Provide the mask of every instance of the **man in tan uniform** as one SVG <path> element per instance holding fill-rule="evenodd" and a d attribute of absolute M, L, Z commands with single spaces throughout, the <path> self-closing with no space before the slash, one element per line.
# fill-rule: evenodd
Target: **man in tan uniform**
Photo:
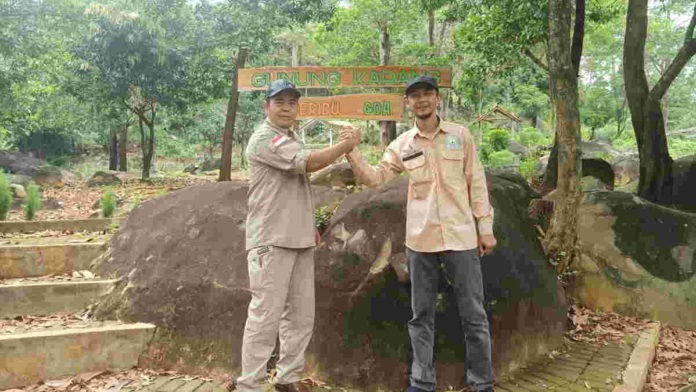
<path fill-rule="evenodd" d="M 304 353 L 312 335 L 315 307 L 313 252 L 317 241 L 314 219 L 314 208 L 308 174 L 325 167 L 352 149 L 360 141 L 354 138 L 319 151 L 306 150 L 291 128 L 296 121 L 300 93 L 291 82 L 282 79 L 272 82 L 268 89 L 264 108 L 267 118 L 252 134 L 246 152 L 251 167 L 246 234 L 246 248 L 248 252 L 248 269 L 252 298 L 249 305 L 242 346 L 242 374 L 236 381 L 236 389 L 242 392 L 261 392 L 271 388 L 262 386 L 267 377 L 266 370 L 267 363 L 275 347 L 276 339 L 280 336 L 280 356 L 277 365 L 276 390 L 294 392 L 304 365 Z"/>
<path fill-rule="evenodd" d="M 453 283 L 466 346 L 467 380 L 474 391 L 493 391 L 493 380 L 489 326 L 483 303 L 483 286 L 479 256 L 491 252 L 496 243 L 492 228 L 494 211 L 490 205 L 484 170 L 477 156 L 476 148 L 471 135 L 466 127 L 440 120 L 436 113 L 440 98 L 436 80 L 428 76 L 419 76 L 408 83 L 406 90 L 406 103 L 416 116 L 416 126 L 401 135 L 388 146 L 379 165 L 372 168 L 356 149 L 347 155 L 355 173 L 364 183 L 372 187 L 379 187 L 405 171 L 409 177 L 406 231 L 406 241 L 411 288 L 411 296 L 413 316 L 408 325 L 413 354 L 408 392 L 436 391 L 436 379 L 433 355 L 435 310 L 440 266 Z M 341 140 L 359 136 L 357 129 L 354 136 L 348 131 L 342 133 Z"/>

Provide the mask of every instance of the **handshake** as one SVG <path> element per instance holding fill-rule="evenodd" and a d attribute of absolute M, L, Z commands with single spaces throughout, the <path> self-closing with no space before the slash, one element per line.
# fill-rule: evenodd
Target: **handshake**
<path fill-rule="evenodd" d="M 362 132 L 357 128 L 351 125 L 344 125 L 340 130 L 339 143 L 347 142 L 351 149 L 355 148 L 359 144 L 361 143 L 362 136 Z"/>

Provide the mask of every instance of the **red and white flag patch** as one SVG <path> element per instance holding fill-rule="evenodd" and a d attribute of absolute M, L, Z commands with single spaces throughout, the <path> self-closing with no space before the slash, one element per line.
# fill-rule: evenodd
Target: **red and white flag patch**
<path fill-rule="evenodd" d="M 277 148 L 289 141 L 290 141 L 290 138 L 288 136 L 284 135 L 277 135 L 272 139 L 272 143 L 275 148 Z"/>

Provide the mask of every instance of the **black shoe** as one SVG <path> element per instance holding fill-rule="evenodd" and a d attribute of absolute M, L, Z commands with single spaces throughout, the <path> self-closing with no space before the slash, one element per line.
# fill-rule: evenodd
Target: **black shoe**
<path fill-rule="evenodd" d="M 425 390 L 415 386 L 409 386 L 406 390 L 405 392 L 430 392 L 432 391 Z"/>
<path fill-rule="evenodd" d="M 275 390 L 278 392 L 299 392 L 298 388 L 296 387 L 294 383 L 289 383 L 291 384 L 275 384 Z"/>

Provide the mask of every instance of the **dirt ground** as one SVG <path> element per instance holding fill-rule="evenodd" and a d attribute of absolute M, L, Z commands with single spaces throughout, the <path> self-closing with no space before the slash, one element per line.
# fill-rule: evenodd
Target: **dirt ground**
<path fill-rule="evenodd" d="M 97 218 L 100 213 L 99 201 L 107 187 L 88 187 L 83 183 L 76 186 L 46 187 L 42 189 L 43 207 L 36 215 L 35 220 L 78 219 Z M 123 184 L 110 187 L 120 200 L 116 214 L 120 215 L 126 213 L 140 202 L 180 189 L 197 184 L 217 181 L 218 177 L 217 172 L 212 172 L 208 175 L 187 175 L 156 177 L 147 182 L 141 181 L 137 173 L 119 174 Z M 10 210 L 7 220 L 24 220 L 24 210 Z M 231 176 L 233 180 L 243 181 L 248 179 L 247 171 L 234 171 Z"/>

